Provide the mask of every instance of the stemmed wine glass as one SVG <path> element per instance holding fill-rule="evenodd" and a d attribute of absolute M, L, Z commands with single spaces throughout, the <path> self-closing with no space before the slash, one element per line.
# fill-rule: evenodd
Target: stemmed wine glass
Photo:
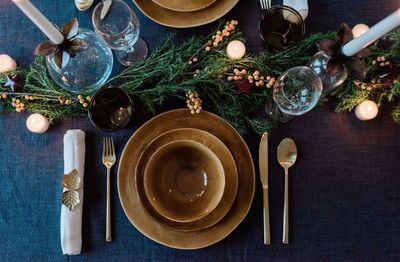
<path fill-rule="evenodd" d="M 275 101 L 275 105 L 267 105 L 266 108 L 267 113 L 273 118 L 281 122 L 286 122 L 290 120 L 295 116 L 303 115 L 315 107 L 321 95 L 322 89 L 323 87 L 322 82 L 318 75 L 310 68 L 303 66 L 298 66 L 285 71 L 276 81 L 273 88 L 273 100 Z"/>
<path fill-rule="evenodd" d="M 127 66 L 131 65 L 136 62 L 142 61 L 147 57 L 148 49 L 146 43 L 139 37 L 140 31 L 140 24 L 138 18 L 134 12 L 124 1 L 118 0 L 113 0 L 111 5 L 108 11 L 104 17 L 102 17 L 102 13 L 104 2 L 100 2 L 95 8 L 92 15 L 92 22 L 95 30 L 98 35 L 110 48 L 115 50 L 115 53 L 118 60 L 122 65 Z"/>

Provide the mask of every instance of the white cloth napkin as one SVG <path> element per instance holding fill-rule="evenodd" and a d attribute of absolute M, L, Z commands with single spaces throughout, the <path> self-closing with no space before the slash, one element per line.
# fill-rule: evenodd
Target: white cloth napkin
<path fill-rule="evenodd" d="M 298 11 L 304 20 L 305 20 L 308 15 L 308 0 L 283 0 L 283 5 L 286 5 L 291 7 Z"/>
<path fill-rule="evenodd" d="M 61 219 L 60 223 L 61 237 L 61 243 L 63 254 L 72 255 L 80 254 L 82 242 L 82 229 L 83 183 L 84 175 L 85 153 L 85 133 L 81 130 L 69 130 L 64 136 L 64 175 L 70 172 L 74 169 L 76 169 L 81 179 L 80 190 L 78 190 L 80 199 L 80 203 L 71 211 L 62 204 L 61 211 Z"/>

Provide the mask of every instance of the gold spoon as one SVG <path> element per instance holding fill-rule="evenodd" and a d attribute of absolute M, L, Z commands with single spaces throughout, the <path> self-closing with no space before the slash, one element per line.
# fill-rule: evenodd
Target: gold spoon
<path fill-rule="evenodd" d="M 277 158 L 280 165 L 284 168 L 285 172 L 285 184 L 284 197 L 283 232 L 283 241 L 284 245 L 289 243 L 289 201 L 288 174 L 288 170 L 295 162 L 297 158 L 297 150 L 295 142 L 291 138 L 286 138 L 282 140 L 277 149 Z"/>

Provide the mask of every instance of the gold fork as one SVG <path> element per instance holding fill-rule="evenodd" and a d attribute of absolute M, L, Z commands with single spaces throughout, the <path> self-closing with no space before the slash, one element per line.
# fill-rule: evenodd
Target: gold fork
<path fill-rule="evenodd" d="M 105 166 L 106 166 L 107 170 L 107 194 L 106 215 L 106 241 L 110 242 L 112 240 L 111 233 L 111 225 L 110 204 L 110 173 L 111 167 L 115 164 L 116 160 L 116 156 L 115 151 L 113 140 L 111 137 L 106 137 L 104 138 L 103 139 L 103 150 L 102 161 Z"/>

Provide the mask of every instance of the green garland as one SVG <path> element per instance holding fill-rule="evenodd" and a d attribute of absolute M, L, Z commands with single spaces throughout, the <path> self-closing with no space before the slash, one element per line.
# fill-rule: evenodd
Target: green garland
<path fill-rule="evenodd" d="M 262 114 L 263 109 L 266 104 L 272 103 L 272 88 L 252 86 L 250 94 L 238 93 L 238 88 L 234 81 L 227 81 L 227 75 L 231 74 L 234 68 L 244 69 L 248 72 L 260 71 L 264 75 L 268 75 L 276 77 L 292 66 L 305 65 L 316 51 L 315 44 L 319 40 L 336 37 L 334 33 L 320 33 L 309 36 L 293 47 L 277 53 L 262 52 L 256 55 L 248 55 L 239 60 L 231 60 L 226 55 L 226 45 L 235 38 L 244 41 L 242 34 L 237 30 L 233 30 L 216 46 L 211 45 L 211 50 L 207 51 L 205 43 L 210 42 L 213 36 L 191 38 L 179 45 L 174 44 L 173 37 L 168 37 L 163 44 L 154 51 L 148 59 L 126 69 L 121 73 L 108 81 L 107 85 L 119 85 L 126 90 L 144 105 L 145 110 L 154 114 L 158 112 L 169 99 L 180 99 L 184 107 L 186 98 L 185 94 L 190 90 L 198 92 L 203 100 L 203 109 L 216 113 L 230 123 L 241 133 L 251 130 L 260 133 L 271 129 L 274 124 Z M 19 93 L 11 93 L 7 87 L 0 85 L 0 93 L 5 93 L 7 98 L 0 99 L 0 107 L 8 111 L 15 110 L 15 98 L 23 102 L 25 111 L 40 113 L 48 117 L 51 122 L 67 117 L 87 115 L 87 108 L 82 106 L 77 95 L 60 88 L 47 74 L 44 58 L 38 56 L 28 69 L 19 68 L 12 74 L 19 73 L 24 81 L 23 92 Z M 354 79 L 349 79 L 333 93 L 340 99 L 336 108 L 336 112 L 345 112 L 353 110 L 358 104 L 367 99 L 372 99 L 380 105 L 387 101 L 392 103 L 400 94 L 400 84 L 395 81 L 392 85 L 370 90 L 362 90 Z M 377 72 L 370 62 L 379 56 L 384 56 L 391 61 L 392 66 L 400 65 L 400 31 L 389 33 L 386 38 L 395 43 L 388 49 L 381 48 L 377 45 L 372 47 L 370 56 L 364 60 L 367 66 L 367 79 L 375 79 Z M 393 115 L 395 121 L 400 121 L 400 105 L 395 108 Z M 6 74 L 0 74 L 0 83 L 4 83 L 6 79 Z M 93 95 L 93 91 L 80 95 L 84 97 Z M 198 61 L 194 63 L 189 63 L 195 56 Z M 71 100 L 67 105 L 64 99 Z"/>

